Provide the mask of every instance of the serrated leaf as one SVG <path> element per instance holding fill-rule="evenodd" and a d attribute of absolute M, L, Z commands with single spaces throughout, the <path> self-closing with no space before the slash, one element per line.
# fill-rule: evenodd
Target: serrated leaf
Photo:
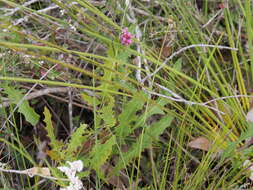
<path fill-rule="evenodd" d="M 121 50 L 115 58 L 125 63 L 127 63 L 129 58 L 131 55 L 132 54 L 128 51 Z"/>
<path fill-rule="evenodd" d="M 120 136 L 122 138 L 126 136 L 131 133 L 132 130 L 130 124 L 132 121 L 136 120 L 136 112 L 140 110 L 143 106 L 145 102 L 146 101 L 142 101 L 138 96 L 135 96 L 133 99 L 126 103 L 128 104 L 124 105 L 122 112 L 119 116 L 119 126 L 116 128 L 115 133 L 116 131 L 116 136 Z"/>
<path fill-rule="evenodd" d="M 144 133 L 142 137 L 141 135 L 136 142 L 131 147 L 128 152 L 124 153 L 123 154 L 121 158 L 122 158 L 117 164 L 113 171 L 114 174 L 114 172 L 116 173 L 130 163 L 133 158 L 138 157 L 140 152 L 152 145 L 152 144 L 154 140 L 158 140 L 159 137 L 168 126 L 170 126 L 171 122 L 173 119 L 173 117 L 171 116 L 164 116 L 162 119 L 151 126 L 149 128 L 147 125 Z"/>
<path fill-rule="evenodd" d="M 100 114 L 101 119 L 105 120 L 104 121 L 104 125 L 109 128 L 115 126 L 116 122 L 115 116 L 113 108 L 114 108 L 114 99 L 113 97 L 108 95 L 107 98 L 108 99 L 106 103 L 108 104 L 106 105 L 105 105 L 98 111 L 102 114 Z"/>
<path fill-rule="evenodd" d="M 146 124 L 145 123 L 150 117 L 152 120 L 153 115 L 157 114 L 162 115 L 164 115 L 165 114 L 163 110 L 160 108 L 163 107 L 168 103 L 168 100 L 163 98 L 157 100 L 156 104 L 150 105 L 149 104 L 149 109 L 143 114 L 139 116 L 131 116 L 131 119 L 135 121 L 137 121 L 135 125 L 130 127 L 126 127 L 128 128 L 124 130 L 128 130 L 128 134 L 127 135 L 131 133 L 136 129 L 140 127 L 144 127 L 142 126 Z"/>
<path fill-rule="evenodd" d="M 114 78 L 115 74 L 115 73 L 110 70 L 106 69 L 104 69 L 104 74 L 102 78 L 110 81 Z M 115 57 L 115 53 L 116 53 L 114 48 L 112 44 L 109 44 L 107 51 L 107 55 L 109 59 L 112 58 L 114 59 Z M 114 69 L 116 63 L 112 60 L 106 60 L 104 63 L 104 65 L 108 68 Z M 112 88 L 116 88 L 115 87 L 107 83 L 102 82 L 101 87 L 105 87 L 106 90 L 110 85 Z"/>
<path fill-rule="evenodd" d="M 155 123 L 147 129 L 145 133 L 148 136 L 146 137 L 148 142 L 150 143 L 149 140 L 154 141 L 154 140 L 158 140 L 160 135 L 162 134 L 167 127 L 169 127 L 173 119 L 173 117 L 169 115 L 166 115 L 157 122 Z"/>
<path fill-rule="evenodd" d="M 91 167 L 96 170 L 96 171 L 100 177 L 103 177 L 103 173 L 102 172 L 101 167 L 106 161 L 108 159 L 112 152 L 112 148 L 116 143 L 116 141 L 115 136 L 113 136 L 103 144 L 99 143 L 96 144 L 93 149 L 91 153 Z"/>
<path fill-rule="evenodd" d="M 226 158 L 232 157 L 234 154 L 234 153 L 236 150 L 237 145 L 243 141 L 253 137 L 253 124 L 252 122 L 248 122 L 248 127 L 246 131 L 241 133 L 240 137 L 235 141 L 233 142 L 229 142 L 227 147 L 224 151 L 222 155 L 222 160 Z"/>
<path fill-rule="evenodd" d="M 18 90 L 14 88 L 9 86 L 5 86 L 4 88 L 5 92 L 8 96 L 9 99 L 11 103 L 18 105 L 18 112 L 24 115 L 25 119 L 34 126 L 38 123 L 40 117 L 29 104 L 27 100 L 23 100 L 22 100 L 23 98 L 24 95 Z M 21 105 L 20 103 L 21 99 L 22 101 Z"/>
<path fill-rule="evenodd" d="M 75 132 L 72 134 L 67 148 L 65 152 L 66 152 L 66 155 L 68 155 L 72 156 L 77 150 L 85 141 L 88 138 L 84 135 L 86 131 L 85 129 L 87 128 L 87 125 L 83 124 L 81 124 L 79 128 L 77 128 Z"/>
<path fill-rule="evenodd" d="M 253 137 L 253 122 L 248 122 L 248 127 L 246 131 L 242 133 L 238 139 L 238 142 L 240 142 L 247 139 L 251 137 Z"/>
<path fill-rule="evenodd" d="M 232 156 L 232 154 L 233 156 L 236 149 L 236 142 L 229 142 L 227 147 L 222 154 L 222 156 L 221 160 L 225 160 L 223 159 L 228 158 Z"/>
<path fill-rule="evenodd" d="M 94 106 L 96 106 L 100 104 L 100 100 L 99 102 L 98 98 L 94 97 L 90 95 L 88 95 L 85 93 L 81 93 L 81 96 L 86 103 L 87 101 L 87 104 L 93 107 Z"/>
<path fill-rule="evenodd" d="M 47 107 L 45 107 L 43 112 L 45 117 L 44 122 L 46 123 L 46 127 L 45 128 L 48 134 L 46 135 L 48 136 L 50 140 L 50 144 L 52 148 L 55 152 L 61 152 L 62 143 L 57 140 L 54 133 L 54 129 L 51 119 L 51 114 Z"/>
<path fill-rule="evenodd" d="M 168 99 L 162 98 L 161 98 L 157 100 L 156 104 L 159 104 L 157 105 L 153 105 L 149 111 L 148 112 L 146 117 L 149 117 L 155 114 L 159 114 L 163 115 L 165 114 L 163 110 L 161 108 L 165 106 L 169 102 Z"/>

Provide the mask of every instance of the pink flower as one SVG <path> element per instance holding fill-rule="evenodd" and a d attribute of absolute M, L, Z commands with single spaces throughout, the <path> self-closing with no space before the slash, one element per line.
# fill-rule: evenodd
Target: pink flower
<path fill-rule="evenodd" d="M 133 41 L 132 40 L 133 36 L 128 30 L 128 28 L 124 28 L 120 37 L 121 42 L 122 44 L 128 46 L 126 45 L 130 45 Z"/>

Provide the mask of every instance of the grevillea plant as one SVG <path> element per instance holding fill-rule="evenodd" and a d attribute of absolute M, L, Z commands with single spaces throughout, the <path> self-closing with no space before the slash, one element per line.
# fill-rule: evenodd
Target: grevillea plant
<path fill-rule="evenodd" d="M 232 189 L 245 183 L 243 161 L 252 158 L 251 146 L 240 151 L 244 144 L 248 145 L 246 137 L 252 136 L 252 130 L 245 120 L 245 114 L 251 108 L 253 64 L 252 0 L 223 2 L 209 1 L 187 1 L 183 0 L 161 1 L 128 0 L 123 1 L 67 0 L 28 0 L 24 1 L 0 0 L 0 114 L 1 127 L 0 140 L 3 146 L 3 159 L 9 158 L 11 166 L 23 168 L 47 163 L 56 176 L 60 175 L 54 169 L 66 163 L 81 160 L 84 165 L 84 171 L 78 174 L 78 178 L 98 189 L 102 189 L 103 185 L 120 189 L 134 188 L 159 189 Z M 42 186 L 38 178 L 31 180 L 20 177 L 15 182 L 21 185 L 20 189 L 38 189 Z M 47 147 L 41 148 L 39 140 L 31 133 L 41 127 L 46 130 Z M 208 147 L 199 151 L 188 146 L 191 141 L 199 137 L 209 142 Z M 43 155 L 45 159 L 38 161 L 36 153 Z M 58 110 L 65 112 L 60 119 Z M 59 133 L 66 126 L 66 134 Z M 28 96 L 38 92 L 40 96 Z M 54 92 L 51 87 L 58 88 Z M 54 124 L 57 117 L 59 122 Z"/>

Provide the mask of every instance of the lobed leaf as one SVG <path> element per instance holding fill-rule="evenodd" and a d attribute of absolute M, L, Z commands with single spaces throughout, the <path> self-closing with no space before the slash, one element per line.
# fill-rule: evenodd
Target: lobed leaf
<path fill-rule="evenodd" d="M 62 146 L 63 146 L 61 142 L 57 140 L 55 135 L 54 133 L 54 129 L 51 119 L 51 114 L 47 107 L 45 107 L 43 112 L 45 117 L 44 122 L 46 123 L 46 127 L 45 128 L 48 134 L 46 135 L 48 136 L 50 140 L 50 144 L 52 148 L 53 151 L 57 152 L 61 152 L 61 150 Z"/>
<path fill-rule="evenodd" d="M 16 104 L 18 107 L 18 112 L 24 115 L 25 119 L 34 126 L 38 123 L 40 117 L 29 104 L 27 100 L 23 100 L 24 95 L 18 90 L 13 87 L 7 86 L 4 87 L 5 92 L 8 96 L 9 99 L 11 103 Z"/>

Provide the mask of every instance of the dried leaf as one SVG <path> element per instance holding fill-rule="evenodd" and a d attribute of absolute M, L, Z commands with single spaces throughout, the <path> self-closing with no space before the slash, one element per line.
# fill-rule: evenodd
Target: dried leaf
<path fill-rule="evenodd" d="M 26 170 L 24 170 L 24 174 L 25 173 L 31 177 L 36 176 L 34 175 L 47 176 L 51 176 L 51 174 L 49 168 L 45 167 L 34 167 Z"/>
<path fill-rule="evenodd" d="M 161 51 L 160 49 L 163 58 L 166 58 L 170 56 L 172 52 L 172 47 L 168 45 L 165 45 L 161 47 Z"/>
<path fill-rule="evenodd" d="M 245 160 L 243 164 L 243 166 L 248 167 L 249 172 L 250 170 L 251 175 L 249 177 L 250 180 L 253 181 L 253 166 L 251 161 L 247 160 Z"/>
<path fill-rule="evenodd" d="M 204 137 L 198 137 L 196 138 L 189 143 L 188 146 L 192 148 L 197 149 L 208 151 L 210 147 L 210 143 L 208 139 Z"/>
<path fill-rule="evenodd" d="M 252 109 L 247 113 L 246 117 L 246 121 L 251 122 L 253 122 L 253 109 Z"/>

